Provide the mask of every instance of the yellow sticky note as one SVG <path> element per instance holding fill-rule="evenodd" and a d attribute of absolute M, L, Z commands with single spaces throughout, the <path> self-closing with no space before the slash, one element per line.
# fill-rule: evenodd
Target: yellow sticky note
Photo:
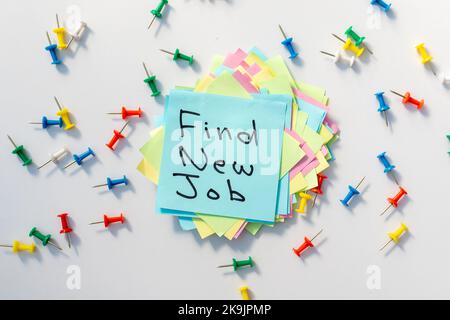
<path fill-rule="evenodd" d="M 150 140 L 142 147 L 141 147 L 140 151 L 149 165 L 153 167 L 159 175 L 161 161 L 163 149 L 164 137 L 164 127 L 161 126 L 152 132 Z"/>
<path fill-rule="evenodd" d="M 148 163 L 144 158 L 138 165 L 137 170 L 143 174 L 146 178 L 152 182 L 157 185 L 158 184 L 159 172 L 158 172 L 150 165 Z"/>
<path fill-rule="evenodd" d="M 204 92 L 209 85 L 214 81 L 214 78 L 212 76 L 208 75 L 207 75 L 198 81 L 194 89 L 194 92 Z"/>
<path fill-rule="evenodd" d="M 286 175 L 305 155 L 305 153 L 300 147 L 298 141 L 288 134 L 284 132 L 283 137 L 282 153 L 281 160 L 280 179 Z"/>
<path fill-rule="evenodd" d="M 321 173 L 329 167 L 329 164 L 322 152 L 323 151 L 320 151 L 315 154 L 320 164 L 315 169 L 317 174 Z"/>
<path fill-rule="evenodd" d="M 323 138 L 324 142 L 324 144 L 327 144 L 333 137 L 333 135 L 331 131 L 324 125 L 322 125 L 320 131 L 319 130 L 319 135 Z"/>
<path fill-rule="evenodd" d="M 308 185 L 308 183 L 304 176 L 303 177 L 302 173 L 300 173 L 298 174 L 290 180 L 289 189 L 291 195 L 301 191 L 305 189 Z"/>
<path fill-rule="evenodd" d="M 197 231 L 201 238 L 201 239 L 205 239 L 215 233 L 214 232 L 205 222 L 198 218 L 193 218 L 193 221 L 196 227 Z"/>
<path fill-rule="evenodd" d="M 309 127 L 310 126 L 305 126 L 303 131 L 303 135 L 301 136 L 306 142 L 313 152 L 313 153 L 317 153 L 320 150 L 324 143 L 324 140 L 321 135 L 320 135 Z"/>
<path fill-rule="evenodd" d="M 313 169 L 305 176 L 306 182 L 307 180 L 307 187 L 304 189 L 309 190 L 318 186 L 318 184 L 317 173 L 315 169 Z"/>
<path fill-rule="evenodd" d="M 210 73 L 214 74 L 218 67 L 222 65 L 224 61 L 225 57 L 220 55 L 214 55 L 212 61 L 212 63 L 210 69 Z"/>
<path fill-rule="evenodd" d="M 235 223 L 230 229 L 225 232 L 224 236 L 229 240 L 233 240 L 233 239 L 236 234 L 240 229 L 245 222 L 245 220 L 239 220 L 235 222 Z"/>
<path fill-rule="evenodd" d="M 288 80 L 291 87 L 297 88 L 297 84 L 291 74 L 283 59 L 280 55 L 277 55 L 265 61 L 266 65 L 271 68 L 273 72 L 274 72 L 276 77 L 283 76 L 285 76 Z"/>
<path fill-rule="evenodd" d="M 237 97 L 251 99 L 251 96 L 240 84 L 231 74 L 224 72 L 218 77 L 210 83 L 205 92 L 207 93 Z"/>
<path fill-rule="evenodd" d="M 222 237 L 237 221 L 241 221 L 242 219 L 231 218 L 227 217 L 217 216 L 207 215 L 196 213 L 197 217 L 198 217 L 204 221 L 219 237 Z"/>
<path fill-rule="evenodd" d="M 307 113 L 302 111 L 298 111 L 296 118 L 296 122 L 294 127 L 293 127 L 295 132 L 301 137 L 303 134 L 304 129 L 306 125 L 308 119 L 308 115 Z"/>

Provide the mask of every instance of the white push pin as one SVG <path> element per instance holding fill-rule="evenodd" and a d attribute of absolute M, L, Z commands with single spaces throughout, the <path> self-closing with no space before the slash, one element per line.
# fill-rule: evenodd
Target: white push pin
<path fill-rule="evenodd" d="M 66 155 L 70 152 L 68 148 L 64 147 L 63 148 L 59 150 L 54 153 L 49 155 L 50 157 L 50 159 L 46 162 L 37 168 L 40 169 L 45 166 L 51 162 L 55 163 L 56 165 L 59 160 L 60 160 Z"/>
<path fill-rule="evenodd" d="M 77 29 L 73 32 L 69 32 L 69 34 L 71 37 L 67 46 L 68 49 L 70 46 L 70 45 L 74 39 L 78 41 L 82 38 L 82 36 L 86 29 L 87 25 L 85 22 L 81 21 L 80 21 Z"/>
<path fill-rule="evenodd" d="M 445 74 L 441 73 L 438 76 L 439 81 L 444 85 L 446 85 L 450 84 L 450 77 Z"/>
<path fill-rule="evenodd" d="M 320 51 L 321 53 L 335 58 L 333 60 L 335 64 L 342 63 L 346 65 L 350 68 L 352 68 L 354 64 L 355 60 L 355 56 L 350 57 L 342 54 L 342 53 L 340 50 L 333 54 L 323 51 Z"/>

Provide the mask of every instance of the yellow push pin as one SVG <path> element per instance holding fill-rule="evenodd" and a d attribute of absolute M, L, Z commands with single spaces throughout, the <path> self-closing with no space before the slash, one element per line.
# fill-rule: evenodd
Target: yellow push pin
<path fill-rule="evenodd" d="M 409 231 L 408 227 L 403 223 L 401 223 L 400 227 L 398 227 L 395 231 L 388 233 L 388 235 L 390 239 L 380 250 L 381 251 L 385 248 L 392 242 L 393 242 L 396 244 L 398 244 L 400 240 L 400 239 L 403 235 L 405 233 Z"/>
<path fill-rule="evenodd" d="M 345 50 L 347 50 L 352 52 L 357 56 L 355 57 L 360 57 L 364 52 L 365 51 L 365 47 L 358 47 L 354 44 L 353 43 L 350 38 L 346 40 L 345 40 L 341 38 L 335 34 L 332 34 L 333 36 L 339 40 L 344 43 L 343 48 Z"/>
<path fill-rule="evenodd" d="M 244 286 L 240 287 L 240 292 L 243 300 L 251 300 L 250 297 L 249 293 L 248 286 Z"/>
<path fill-rule="evenodd" d="M 63 122 L 65 126 L 64 130 L 69 130 L 75 127 L 75 126 L 71 121 L 69 114 L 69 110 L 65 107 L 63 108 L 60 103 L 56 96 L 54 98 L 59 110 L 56 114 L 57 116 L 61 117 Z"/>
<path fill-rule="evenodd" d="M 312 199 L 312 196 L 306 193 L 302 192 L 299 193 L 300 200 L 298 208 L 295 210 L 298 214 L 299 213 L 305 214 L 308 201 Z"/>
<path fill-rule="evenodd" d="M 59 18 L 58 14 L 56 14 L 57 28 L 53 29 L 53 31 L 56 35 L 58 40 L 58 49 L 66 49 L 67 47 L 67 45 L 65 41 L 65 34 L 66 32 L 64 27 L 60 27 Z"/>
<path fill-rule="evenodd" d="M 419 54 L 421 58 L 421 63 L 425 65 L 428 63 L 431 69 L 431 70 L 436 77 L 436 73 L 431 63 L 429 62 L 431 62 L 433 58 L 428 52 L 426 48 L 424 43 L 421 43 L 416 46 L 417 51 Z"/>
<path fill-rule="evenodd" d="M 3 247 L 12 248 L 13 253 L 17 253 L 19 252 L 26 251 L 30 253 L 34 253 L 35 249 L 36 248 L 34 243 L 28 244 L 24 244 L 16 240 L 13 243 L 13 245 L 0 245 L 0 247 Z"/>

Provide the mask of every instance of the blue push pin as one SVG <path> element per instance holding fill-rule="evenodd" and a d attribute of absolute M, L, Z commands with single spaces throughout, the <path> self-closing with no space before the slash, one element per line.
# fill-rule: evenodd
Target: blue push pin
<path fill-rule="evenodd" d="M 42 117 L 42 122 L 29 122 L 29 124 L 37 124 L 42 125 L 42 129 L 46 129 L 51 126 L 59 126 L 61 129 L 63 125 L 63 121 L 61 117 L 57 120 L 50 120 L 45 116 Z"/>
<path fill-rule="evenodd" d="M 74 161 L 71 162 L 64 167 L 64 169 L 65 169 L 72 165 L 76 163 L 80 166 L 81 166 L 85 158 L 91 156 L 95 157 L 95 154 L 90 147 L 89 147 L 87 151 L 83 153 L 78 155 L 74 154 L 73 157 Z"/>
<path fill-rule="evenodd" d="M 52 59 L 52 63 L 50 64 L 55 64 L 55 65 L 63 63 L 62 62 L 62 61 L 58 59 L 57 52 L 56 54 L 57 46 L 58 45 L 52 43 L 49 35 L 47 31 L 46 33 L 47 37 L 49 44 L 49 45 L 45 47 L 45 50 L 49 51 Z"/>
<path fill-rule="evenodd" d="M 390 163 L 386 156 L 386 152 L 380 153 L 377 157 L 383 165 L 384 167 L 384 173 L 388 174 L 390 173 L 394 179 L 397 185 L 399 185 L 398 181 L 395 174 L 392 172 L 395 168 L 395 166 Z"/>
<path fill-rule="evenodd" d="M 292 43 L 293 39 L 292 37 L 287 38 L 287 37 L 284 31 L 281 26 L 280 24 L 279 27 L 279 28 L 284 37 L 285 40 L 281 42 L 287 49 L 288 50 L 290 54 L 289 58 L 292 59 L 296 58 L 298 55 L 298 54 L 295 50 Z"/>
<path fill-rule="evenodd" d="M 340 200 L 340 201 L 344 206 L 349 207 L 349 203 L 353 197 L 360 194 L 361 193 L 357 190 L 362 183 L 365 179 L 365 176 L 358 184 L 355 188 L 350 185 L 348 186 L 349 190 L 348 194 L 346 196 L 343 200 Z"/>
<path fill-rule="evenodd" d="M 101 184 L 93 186 L 93 188 L 104 187 L 102 186 L 107 186 L 109 191 L 110 190 L 113 189 L 115 186 L 121 184 L 128 185 L 128 180 L 126 176 L 124 174 L 123 178 L 117 179 L 112 179 L 109 177 L 107 177 L 107 183 L 105 184 Z"/>
<path fill-rule="evenodd" d="M 384 10 L 382 11 L 388 12 L 390 9 L 392 4 L 388 4 L 382 0 L 371 0 L 371 4 L 373 5 L 377 5 L 381 7 Z"/>
<path fill-rule="evenodd" d="M 379 107 L 377 111 L 384 114 L 386 125 L 388 128 L 388 120 L 386 111 L 390 109 L 390 106 L 386 104 L 385 100 L 384 99 L 384 92 L 377 92 L 379 93 L 375 93 L 375 95 L 379 103 Z"/>

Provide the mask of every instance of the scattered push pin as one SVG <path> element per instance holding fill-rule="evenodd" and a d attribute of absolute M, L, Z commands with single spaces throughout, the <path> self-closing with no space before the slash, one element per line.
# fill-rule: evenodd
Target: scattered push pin
<path fill-rule="evenodd" d="M 123 224 L 125 220 L 123 214 L 120 214 L 120 216 L 114 216 L 110 217 L 106 215 L 103 216 L 103 221 L 98 221 L 90 223 L 90 225 L 101 224 L 103 223 L 106 229 L 111 224 L 120 222 L 121 223 Z"/>
<path fill-rule="evenodd" d="M 95 157 L 95 153 L 93 151 L 89 146 L 88 149 L 88 150 L 78 155 L 74 154 L 73 157 L 74 160 L 65 166 L 64 169 L 66 169 L 72 165 L 76 163 L 77 164 L 80 166 L 83 164 L 84 159 L 90 156 Z"/>
<path fill-rule="evenodd" d="M 33 227 L 29 233 L 29 237 L 35 237 L 41 241 L 43 246 L 45 246 L 48 244 L 49 244 L 62 251 L 62 248 L 61 248 L 55 243 L 51 239 L 51 235 L 49 234 L 45 235 L 39 231 L 36 227 Z"/>
<path fill-rule="evenodd" d="M 68 148 L 64 147 L 52 154 L 50 154 L 50 159 L 46 162 L 37 168 L 40 169 L 42 168 L 51 162 L 55 163 L 55 164 L 66 155 L 70 152 L 69 151 Z"/>
<path fill-rule="evenodd" d="M 112 115 L 121 115 L 123 120 L 124 120 L 129 117 L 134 116 L 141 117 L 143 113 L 140 107 L 136 110 L 129 110 L 124 107 L 122 107 L 121 112 L 111 112 L 107 114 Z"/>
<path fill-rule="evenodd" d="M 390 108 L 390 106 L 386 104 L 384 97 L 384 92 L 377 92 L 379 93 L 375 93 L 375 95 L 379 103 L 379 107 L 377 111 L 380 113 L 383 113 L 385 120 L 386 125 L 388 128 L 389 124 L 388 121 L 387 112 Z"/>
<path fill-rule="evenodd" d="M 10 140 L 14 147 L 14 149 L 12 152 L 12 154 L 16 154 L 22 162 L 23 167 L 24 166 L 27 166 L 31 164 L 32 163 L 32 159 L 29 157 L 27 155 L 23 146 L 24 145 L 17 146 L 16 144 L 13 140 L 8 134 L 7 136 L 9 140 Z"/>
<path fill-rule="evenodd" d="M 390 9 L 392 4 L 388 4 L 382 0 L 371 0 L 371 4 L 374 5 L 378 5 L 383 11 L 388 12 Z"/>
<path fill-rule="evenodd" d="M 51 40 L 48 32 L 46 32 L 47 37 L 49 44 L 49 45 L 45 47 L 45 50 L 49 51 L 50 54 L 52 59 L 52 63 L 50 64 L 58 65 L 62 63 L 62 61 L 58 58 L 56 50 L 57 50 L 57 46 L 56 44 L 52 44 L 52 42 Z"/>
<path fill-rule="evenodd" d="M 436 77 L 436 73 L 431 62 L 433 58 L 428 52 L 426 48 L 424 43 L 420 43 L 420 44 L 416 46 L 417 51 L 419 54 L 421 58 L 421 63 L 425 65 L 429 65 L 431 70 Z"/>
<path fill-rule="evenodd" d="M 394 172 L 393 171 L 395 168 L 395 166 L 390 163 L 386 156 L 386 152 L 380 153 L 377 157 L 383 165 L 384 167 L 384 173 L 389 174 L 389 172 L 392 176 L 397 185 L 399 185 L 398 180 Z"/>
<path fill-rule="evenodd" d="M 74 32 L 69 32 L 69 33 L 71 37 L 68 44 L 67 45 L 67 49 L 68 49 L 73 41 L 74 40 L 79 41 L 84 33 L 87 27 L 87 25 L 85 22 L 81 21 L 80 21 L 78 26 L 77 29 L 76 28 Z"/>
<path fill-rule="evenodd" d="M 450 135 L 447 135 L 447 138 L 450 142 Z M 450 155 L 450 151 L 449 150 L 448 155 Z"/>
<path fill-rule="evenodd" d="M 278 25 L 281 32 L 284 38 L 285 39 L 281 42 L 282 46 L 283 44 L 289 52 L 290 54 L 289 58 L 291 59 L 295 59 L 298 55 L 298 53 L 296 52 L 294 47 L 292 43 L 293 39 L 294 38 L 290 37 L 288 38 L 285 33 L 281 26 L 282 25 Z"/>
<path fill-rule="evenodd" d="M 180 53 L 179 49 L 176 49 L 175 52 L 171 52 L 163 49 L 160 49 L 160 51 L 164 52 L 173 56 L 173 60 L 175 61 L 179 59 L 186 61 L 188 61 L 189 65 L 192 65 L 194 61 L 194 59 L 193 55 L 189 56 L 182 53 Z"/>
<path fill-rule="evenodd" d="M 318 182 L 318 186 L 314 188 L 311 189 L 311 192 L 315 193 L 315 194 L 312 207 L 313 209 L 315 206 L 316 200 L 318 195 L 322 195 L 323 193 L 322 187 L 324 180 L 328 179 L 328 177 L 324 175 L 320 174 L 317 175 Z"/>
<path fill-rule="evenodd" d="M 333 54 L 324 51 L 320 51 L 321 53 L 335 58 L 333 60 L 335 64 L 342 63 L 346 65 L 348 66 L 346 67 L 352 68 L 355 62 L 355 58 L 354 56 L 350 57 L 343 55 L 341 51 L 340 50 Z"/>
<path fill-rule="evenodd" d="M 73 230 L 74 229 L 70 228 L 68 220 L 68 213 L 63 213 L 56 216 L 59 217 L 61 221 L 61 227 L 60 234 L 65 234 L 67 242 L 68 242 L 68 247 L 71 248 L 71 241 L 70 232 L 71 234 Z"/>
<path fill-rule="evenodd" d="M 58 49 L 66 49 L 67 47 L 67 45 L 65 41 L 65 32 L 66 34 L 65 28 L 60 26 L 59 17 L 57 13 L 56 16 L 57 28 L 53 29 L 53 32 L 57 35 L 58 43 Z"/>
<path fill-rule="evenodd" d="M 151 96 L 154 97 L 159 96 L 161 92 L 158 90 L 156 82 L 156 76 L 150 73 L 147 68 L 144 62 L 143 61 L 143 65 L 147 78 L 143 80 L 148 85 L 152 92 Z"/>
<path fill-rule="evenodd" d="M 14 240 L 12 245 L 0 245 L 0 247 L 12 248 L 13 253 L 16 253 L 25 251 L 29 253 L 34 253 L 36 248 L 34 243 L 28 244 L 24 244 L 16 240 Z"/>
<path fill-rule="evenodd" d="M 345 32 L 345 34 L 346 36 L 354 41 L 356 46 L 360 47 L 363 46 L 367 49 L 368 52 L 373 55 L 373 52 L 364 44 L 363 43 L 365 39 L 365 37 L 362 37 L 360 36 L 354 31 L 352 26 L 350 26 Z"/>
<path fill-rule="evenodd" d="M 335 34 L 332 34 L 333 36 L 339 40 L 344 43 L 343 48 L 345 50 L 347 50 L 352 52 L 357 56 L 355 57 L 360 57 L 364 52 L 365 51 L 365 47 L 358 47 L 354 44 L 350 38 L 346 40 L 345 40 L 341 38 Z"/>
<path fill-rule="evenodd" d="M 168 4 L 168 0 L 161 0 L 157 7 L 155 9 L 151 10 L 151 15 L 152 13 L 153 17 L 148 27 L 149 30 L 156 18 L 161 18 L 162 16 L 162 12 L 165 6 L 166 5 Z"/>
<path fill-rule="evenodd" d="M 116 185 L 125 184 L 123 185 L 128 185 L 128 180 L 126 176 L 124 174 L 123 178 L 117 179 L 112 179 L 109 177 L 107 177 L 107 180 L 105 184 L 101 184 L 93 186 L 93 188 L 95 188 L 107 186 L 109 191 L 110 190 L 113 189 Z"/>
<path fill-rule="evenodd" d="M 243 300 L 251 300 L 249 292 L 248 286 L 243 286 L 241 287 L 240 288 L 240 292 Z"/>
<path fill-rule="evenodd" d="M 300 200 L 298 208 L 296 210 L 297 213 L 300 213 L 305 214 L 308 201 L 312 199 L 312 196 L 304 192 L 300 192 L 299 194 Z"/>
<path fill-rule="evenodd" d="M 247 260 L 236 260 L 234 257 L 232 260 L 232 264 L 223 265 L 216 267 L 218 268 L 233 267 L 233 270 L 236 271 L 239 269 L 246 267 L 250 268 L 254 267 L 254 263 L 251 257 L 249 256 Z"/>
<path fill-rule="evenodd" d="M 307 237 L 304 238 L 304 242 L 297 248 L 293 248 L 294 253 L 299 257 L 303 254 L 303 252 L 309 248 L 315 247 L 313 246 L 315 245 L 311 242 L 313 241 L 322 233 L 323 229 L 321 229 L 311 240 Z"/>
<path fill-rule="evenodd" d="M 379 215 L 382 216 L 392 207 L 396 208 L 399 206 L 399 202 L 402 198 L 408 194 L 406 190 L 401 187 L 399 187 L 400 189 L 398 193 L 392 198 L 388 198 L 387 201 L 390 203 L 389 206 Z"/>
<path fill-rule="evenodd" d="M 65 126 L 65 129 L 63 130 L 69 130 L 75 127 L 75 126 L 71 121 L 69 114 L 69 110 L 65 107 L 63 108 L 60 103 L 56 96 L 55 95 L 54 99 L 57 105 L 59 110 L 56 114 L 57 116 L 61 117 Z"/>
<path fill-rule="evenodd" d="M 408 227 L 403 223 L 401 223 L 400 227 L 393 232 L 388 233 L 388 237 L 391 239 L 379 250 L 381 251 L 387 247 L 391 242 L 394 242 L 396 244 L 398 244 L 400 240 L 400 239 L 403 235 L 404 234 L 409 231 Z"/>
<path fill-rule="evenodd" d="M 450 84 L 450 76 L 447 75 L 443 73 L 441 73 L 437 76 L 438 78 L 441 83 L 441 84 L 446 85 Z"/>
<path fill-rule="evenodd" d="M 128 120 L 121 129 L 120 131 L 114 130 L 113 129 L 113 134 L 114 134 L 110 141 L 106 144 L 107 147 L 113 151 L 114 151 L 114 147 L 119 140 L 125 138 L 124 134 L 123 136 L 122 133 L 125 128 L 126 128 L 129 123 Z"/>
<path fill-rule="evenodd" d="M 57 120 L 50 120 L 45 116 L 43 116 L 41 122 L 29 122 L 29 124 L 38 125 L 42 125 L 42 129 L 46 129 L 51 126 L 59 126 L 61 129 L 63 125 L 63 121 L 61 117 Z"/>
<path fill-rule="evenodd" d="M 350 185 L 348 186 L 349 190 L 348 195 L 347 193 L 346 197 L 342 200 L 339 201 L 345 206 L 348 207 L 350 206 L 349 203 L 352 199 L 355 196 L 360 194 L 360 192 L 358 190 L 359 187 L 365 179 L 365 177 L 361 179 L 361 180 L 355 188 Z"/>
<path fill-rule="evenodd" d="M 419 111 L 424 105 L 424 101 L 423 99 L 421 100 L 420 101 L 412 97 L 411 96 L 410 92 L 407 92 L 403 95 L 395 91 L 391 90 L 390 90 L 392 93 L 403 98 L 402 103 L 405 104 L 412 104 L 416 106 Z"/>

